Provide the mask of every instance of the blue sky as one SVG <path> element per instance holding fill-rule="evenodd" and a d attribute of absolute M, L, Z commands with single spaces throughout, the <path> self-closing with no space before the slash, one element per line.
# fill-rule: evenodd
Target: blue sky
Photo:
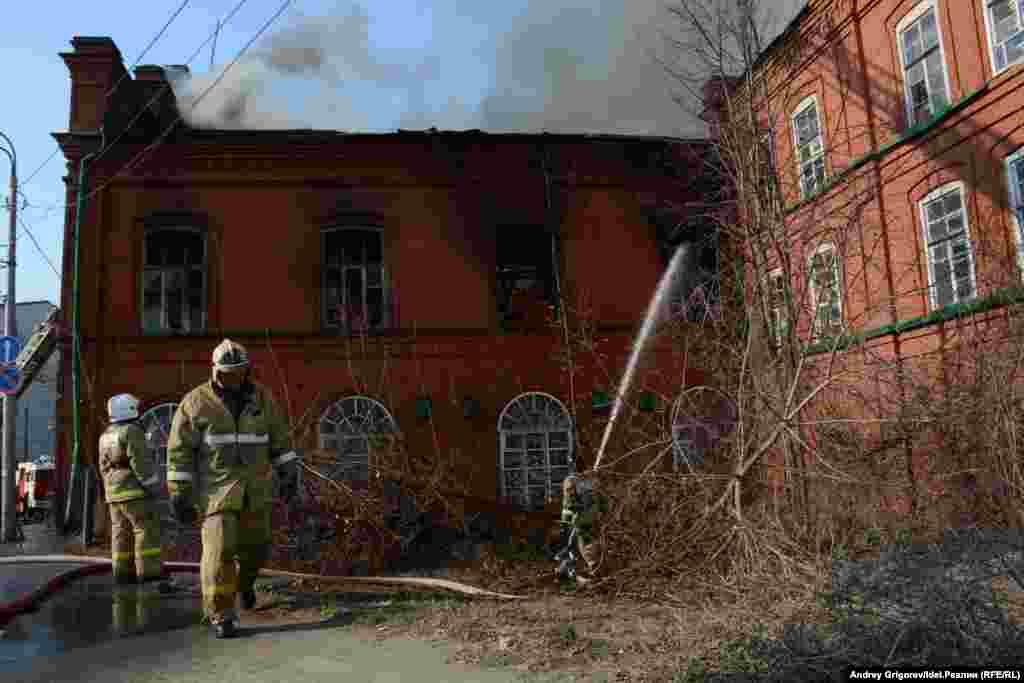
<path fill-rule="evenodd" d="M 234 68 L 231 76 L 247 72 L 247 87 L 255 86 L 251 109 L 292 123 L 288 126 L 360 130 L 438 127 L 686 135 L 701 135 L 693 120 L 672 101 L 673 84 L 651 57 L 663 42 L 656 32 L 668 25 L 659 0 L 507 0 L 392 0 L 364 5 L 364 22 L 357 21 L 359 6 L 334 0 L 295 0 L 265 35 L 305 26 L 330 27 L 326 53 L 336 79 Z M 68 2 L 64 0 L 7 3 L 0 31 L 1 75 L 4 95 L 0 100 L 0 130 L 15 141 L 22 195 L 18 241 L 17 301 L 59 300 L 62 247 L 65 161 L 50 133 L 68 128 L 69 77 L 59 52 L 70 50 L 69 40 L 76 35 L 113 37 L 129 68 L 183 0 Z M 185 63 L 239 0 L 192 0 L 139 63 L 178 64 Z M 215 73 L 234 57 L 281 5 L 284 0 L 248 0 L 218 36 Z M 198 85 L 211 69 L 209 44 L 190 65 Z M 6 198 L 8 168 L 3 158 L 0 171 Z M 224 93 L 230 92 L 231 79 L 224 79 Z"/>

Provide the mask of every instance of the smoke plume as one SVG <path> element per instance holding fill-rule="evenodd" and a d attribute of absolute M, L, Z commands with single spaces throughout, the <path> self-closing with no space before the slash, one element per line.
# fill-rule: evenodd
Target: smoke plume
<path fill-rule="evenodd" d="M 323 17 L 301 18 L 261 41 L 225 74 L 222 67 L 175 82 L 175 92 L 186 121 L 194 127 L 233 129 L 312 128 L 351 131 L 390 131 L 396 128 L 457 130 L 477 127 L 490 132 L 528 131 L 670 135 L 703 135 L 703 126 L 671 97 L 679 89 L 654 56 L 666 51 L 662 30 L 671 32 L 672 20 L 659 0 L 520 0 L 522 7 L 517 13 L 499 4 L 510 17 L 495 20 L 492 5 L 474 0 L 435 0 L 432 4 L 433 31 L 441 46 L 435 54 L 419 47 L 400 50 L 379 47 L 371 41 L 370 24 L 377 21 L 361 5 Z M 487 27 L 485 40 L 475 40 L 460 29 L 464 22 Z M 466 87 L 467 66 L 488 77 L 478 88 Z"/>

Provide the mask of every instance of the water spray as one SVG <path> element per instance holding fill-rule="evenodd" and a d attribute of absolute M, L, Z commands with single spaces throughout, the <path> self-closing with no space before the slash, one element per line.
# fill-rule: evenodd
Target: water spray
<path fill-rule="evenodd" d="M 637 364 L 645 344 L 654 327 L 675 279 L 675 274 L 689 249 L 689 245 L 684 243 L 677 248 L 659 282 L 654 295 L 648 306 L 641 328 L 633 344 L 632 350 L 623 376 L 620 382 L 614 401 L 610 418 L 607 424 L 598 450 L 593 469 L 598 468 L 624 400 L 625 395 L 630 387 Z"/>

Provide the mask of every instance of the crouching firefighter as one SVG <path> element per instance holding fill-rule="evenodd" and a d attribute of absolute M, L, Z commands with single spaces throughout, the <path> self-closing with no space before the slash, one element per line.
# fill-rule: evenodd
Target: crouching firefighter
<path fill-rule="evenodd" d="M 200 574 L 204 613 L 218 638 L 233 637 L 236 631 L 236 596 L 240 596 L 243 609 L 252 609 L 255 604 L 254 581 L 269 555 L 271 540 L 271 511 L 274 468 L 281 477 L 281 496 L 289 503 L 296 496 L 299 455 L 291 449 L 286 421 L 267 388 L 250 379 L 250 362 L 245 347 L 226 338 L 212 353 L 212 379 L 186 394 L 175 412 L 168 440 L 167 476 L 175 518 L 183 525 L 196 522 L 196 505 L 201 517 L 202 552 Z"/>
<path fill-rule="evenodd" d="M 595 538 L 595 526 L 601 513 L 607 511 L 607 503 L 604 497 L 594 492 L 593 483 L 589 478 L 576 475 L 570 475 L 563 480 L 562 489 L 562 509 L 561 520 L 563 531 L 568 537 L 565 547 L 554 557 L 559 563 L 556 573 L 559 578 L 587 582 L 587 576 L 581 576 L 576 565 L 577 550 L 585 565 L 585 574 L 591 577 L 595 576 L 598 566 L 598 549 Z"/>
<path fill-rule="evenodd" d="M 112 570 L 115 583 L 122 585 L 134 585 L 138 583 L 159 582 L 162 590 L 170 587 L 162 582 L 164 575 L 161 556 L 161 535 L 159 511 L 157 506 L 159 479 L 155 463 L 146 455 L 144 434 L 137 422 L 139 415 L 139 399 L 129 394 L 118 394 L 109 399 L 107 406 L 110 424 L 100 437 L 98 459 L 111 521 Z"/>

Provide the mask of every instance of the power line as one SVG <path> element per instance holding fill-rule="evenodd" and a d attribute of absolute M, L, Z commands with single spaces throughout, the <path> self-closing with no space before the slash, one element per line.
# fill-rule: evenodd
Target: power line
<path fill-rule="evenodd" d="M 18 216 L 18 220 L 24 231 L 28 236 L 39 253 L 48 264 L 58 278 L 61 278 L 61 275 L 45 252 L 41 248 L 31 230 L 22 218 L 21 216 Z"/>
<path fill-rule="evenodd" d="M 221 82 L 232 67 L 236 64 L 252 45 L 280 16 L 291 5 L 294 0 L 285 0 L 274 15 L 268 20 L 246 44 L 230 63 L 226 66 L 219 76 L 192 102 L 189 111 L 193 110 L 209 92 Z M 85 196 L 84 201 L 89 199 L 113 182 L 115 178 L 128 171 L 138 164 L 147 153 L 159 146 L 175 127 L 183 118 L 183 114 L 179 113 L 171 124 L 151 143 L 134 157 L 104 183 Z M 242 5 L 247 0 L 242 0 Z"/>
<path fill-rule="evenodd" d="M 106 144 L 97 157 L 93 160 L 93 164 L 104 156 L 108 150 L 114 146 L 152 105 L 170 89 L 170 85 L 166 84 L 142 107 L 125 127 L 121 134 L 111 142 Z M 185 62 L 190 65 L 210 41 L 215 39 L 217 34 L 249 0 L 240 0 L 226 17 L 218 23 L 217 29 L 207 37 Z M 58 146 L 51 154 L 29 177 L 27 183 L 61 150 Z M 66 209 L 69 205 L 65 203 L 58 205 L 54 205 L 48 208 L 44 218 L 48 218 L 53 211 L 60 209 Z M 85 197 L 86 201 L 107 184 L 104 184 Z M 181 119 L 180 115 L 171 126 L 175 124 Z M 145 50 L 139 59 L 145 55 Z"/>
<path fill-rule="evenodd" d="M 129 75 L 131 70 L 142 60 L 149 51 L 164 34 L 171 25 L 192 0 L 184 0 L 156 35 L 139 55 L 129 69 L 105 95 L 105 99 L 108 99 L 120 86 Z M 26 185 L 30 183 L 35 176 L 55 157 L 60 148 L 56 147 L 49 157 L 38 166 L 28 177 L 23 183 Z"/>
<path fill-rule="evenodd" d="M 99 153 L 90 163 L 94 164 L 97 162 L 124 137 L 131 128 L 148 109 L 172 87 L 167 83 L 148 101 L 124 127 L 122 131 L 112 142 L 106 143 Z M 215 38 L 220 26 L 197 48 L 185 63 L 190 65 L 207 44 Z M 249 0 L 241 0 L 239 2 L 225 20 L 225 25 Z M 172 125 L 176 124 L 182 118 L 179 116 Z M 93 194 L 89 194 L 86 199 L 90 198 Z"/>

